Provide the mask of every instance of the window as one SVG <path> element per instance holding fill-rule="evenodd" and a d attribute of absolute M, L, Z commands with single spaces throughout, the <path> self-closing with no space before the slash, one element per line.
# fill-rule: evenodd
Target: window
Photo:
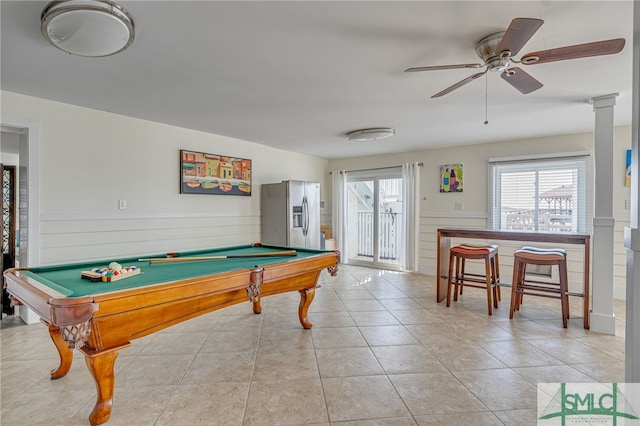
<path fill-rule="evenodd" d="M 491 229 L 508 230 L 525 230 L 547 232 L 563 232 L 586 233 L 586 212 L 587 208 L 586 173 L 588 154 L 568 154 L 546 158 L 508 159 L 489 159 L 489 224 Z"/>

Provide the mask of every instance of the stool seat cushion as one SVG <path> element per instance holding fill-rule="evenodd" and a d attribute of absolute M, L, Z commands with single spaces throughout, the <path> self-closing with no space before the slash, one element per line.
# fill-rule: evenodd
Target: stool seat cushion
<path fill-rule="evenodd" d="M 465 243 L 461 243 L 456 246 L 459 246 L 471 248 L 479 248 L 494 249 L 498 249 L 498 246 L 494 244 L 479 244 Z"/>
<path fill-rule="evenodd" d="M 477 245 L 461 244 L 455 246 L 450 249 L 453 252 L 461 254 L 487 254 L 496 252 L 498 248 L 497 245 Z"/>
<path fill-rule="evenodd" d="M 566 257 L 566 250 L 558 248 L 541 248 L 528 246 L 524 246 L 517 251 L 524 251 L 533 253 L 546 254 L 558 254 L 562 255 Z"/>

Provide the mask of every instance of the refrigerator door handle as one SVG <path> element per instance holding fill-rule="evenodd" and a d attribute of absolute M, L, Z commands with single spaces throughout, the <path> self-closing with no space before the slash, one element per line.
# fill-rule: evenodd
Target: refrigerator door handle
<path fill-rule="evenodd" d="M 303 207 L 303 235 L 306 237 L 308 233 L 309 219 L 308 202 L 306 196 L 305 196 L 302 203 Z"/>

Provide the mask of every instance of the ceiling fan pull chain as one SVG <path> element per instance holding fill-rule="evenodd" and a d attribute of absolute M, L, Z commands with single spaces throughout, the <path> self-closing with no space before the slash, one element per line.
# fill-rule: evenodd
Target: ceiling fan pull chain
<path fill-rule="evenodd" d="M 488 79 L 487 74 L 485 74 L 485 119 L 484 124 L 487 125 L 488 125 Z"/>

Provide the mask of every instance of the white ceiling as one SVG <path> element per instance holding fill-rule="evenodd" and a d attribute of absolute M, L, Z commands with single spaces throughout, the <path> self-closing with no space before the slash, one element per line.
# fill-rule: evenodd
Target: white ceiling
<path fill-rule="evenodd" d="M 561 134 L 593 131 L 594 111 L 585 99 L 619 92 L 614 117 L 617 125 L 631 125 L 632 55 L 632 1 L 468 1 L 351 1 L 255 1 L 120 1 L 136 22 L 136 38 L 130 49 L 109 58 L 87 58 L 71 56 L 49 45 L 40 34 L 40 14 L 48 1 L 1 1 L 1 88 L 5 90 L 227 136 L 283 149 L 328 158 L 341 158 Z M 546 22 L 516 57 L 532 51 L 621 37 L 628 41 L 622 53 L 615 55 L 527 66 L 525 70 L 545 85 L 529 95 L 521 94 L 493 72 L 437 100 L 429 96 L 479 71 L 463 69 L 404 74 L 408 67 L 480 62 L 474 51 L 475 43 L 485 35 L 506 29 L 513 17 L 541 18 Z M 344 134 L 355 129 L 386 126 L 396 128 L 397 136 L 373 143 L 345 142 Z M 488 92 L 488 126 L 485 122 L 485 84 Z"/>

